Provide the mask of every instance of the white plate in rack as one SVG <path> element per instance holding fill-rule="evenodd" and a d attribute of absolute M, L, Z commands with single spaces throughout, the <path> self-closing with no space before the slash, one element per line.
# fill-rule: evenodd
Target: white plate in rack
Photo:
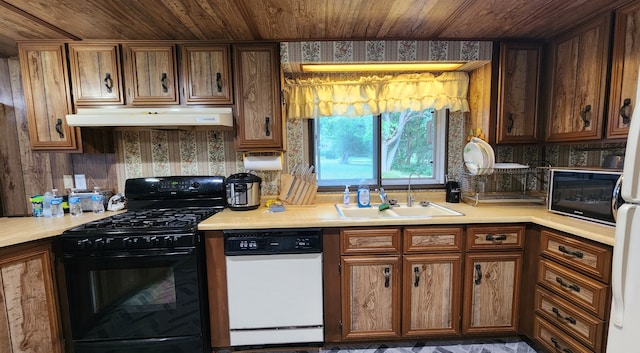
<path fill-rule="evenodd" d="M 494 168 L 495 169 L 523 169 L 530 168 L 528 167 L 530 166 L 517 163 L 495 163 Z"/>
<path fill-rule="evenodd" d="M 476 175 L 488 166 L 488 162 L 484 152 L 479 145 L 472 141 L 468 142 L 463 149 L 463 155 L 465 164 L 471 175 Z"/>

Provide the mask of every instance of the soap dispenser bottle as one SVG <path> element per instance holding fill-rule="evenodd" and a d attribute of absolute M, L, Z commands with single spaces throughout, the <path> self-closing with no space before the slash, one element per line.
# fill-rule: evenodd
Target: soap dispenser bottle
<path fill-rule="evenodd" d="M 370 191 L 368 186 L 362 185 L 358 187 L 357 196 L 358 207 L 362 208 L 366 208 L 370 207 Z"/>
<path fill-rule="evenodd" d="M 346 185 L 345 188 L 343 196 L 343 207 L 346 208 L 350 207 L 350 196 L 349 185 Z"/>

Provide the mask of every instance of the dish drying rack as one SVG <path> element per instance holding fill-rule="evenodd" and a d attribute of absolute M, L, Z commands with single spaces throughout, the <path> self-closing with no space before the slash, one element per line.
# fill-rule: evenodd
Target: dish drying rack
<path fill-rule="evenodd" d="M 546 204 L 546 188 L 548 168 L 536 167 L 527 167 L 525 168 L 510 168 L 489 170 L 481 170 L 476 174 L 472 174 L 465 170 L 461 177 L 461 198 L 463 202 L 476 206 L 480 204 L 525 203 Z"/>

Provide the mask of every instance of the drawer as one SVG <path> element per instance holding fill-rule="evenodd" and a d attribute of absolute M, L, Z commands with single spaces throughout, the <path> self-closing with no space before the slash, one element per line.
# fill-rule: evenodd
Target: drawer
<path fill-rule="evenodd" d="M 399 228 L 352 228 L 341 230 L 341 254 L 365 254 L 369 253 L 388 254 L 400 254 L 401 250 L 401 237 Z"/>
<path fill-rule="evenodd" d="M 437 251 L 449 251 L 462 252 L 463 231 L 462 227 L 417 227 L 415 228 L 405 228 L 403 234 L 403 247 L 405 253 L 411 253 Z"/>
<path fill-rule="evenodd" d="M 601 319 L 605 319 L 606 306 L 607 300 L 608 286 L 589 277 L 547 260 L 541 259 L 538 274 L 538 283 L 553 292 L 559 295 L 568 301 L 584 308 Z"/>
<path fill-rule="evenodd" d="M 606 246 L 588 243 L 545 230 L 541 231 L 541 253 L 554 260 L 579 271 L 588 274 L 601 281 L 608 283 L 610 278 L 612 255 L 612 249 Z"/>
<path fill-rule="evenodd" d="M 550 352 L 573 353 L 593 353 L 593 352 L 565 333 L 539 316 L 536 315 L 534 326 L 534 340 L 544 347 L 546 351 Z"/>
<path fill-rule="evenodd" d="M 535 298 L 535 309 L 537 314 L 564 330 L 579 341 L 594 351 L 600 351 L 604 329 L 604 322 L 601 320 L 555 295 L 537 286 Z"/>
<path fill-rule="evenodd" d="M 504 249 L 506 250 L 523 249 L 525 229 L 525 226 L 512 226 L 506 225 L 504 226 L 473 226 L 467 227 L 466 248 L 468 251 L 477 250 L 499 250 Z"/>

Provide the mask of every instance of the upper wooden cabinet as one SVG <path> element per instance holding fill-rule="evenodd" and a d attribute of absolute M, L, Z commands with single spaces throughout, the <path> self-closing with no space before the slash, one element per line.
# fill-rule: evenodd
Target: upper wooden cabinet
<path fill-rule="evenodd" d="M 135 44 L 125 45 L 125 60 L 126 70 L 125 74 L 128 100 L 131 105 L 175 105 L 179 103 L 178 92 L 176 57 L 175 44 L 149 43 L 151 44 Z"/>
<path fill-rule="evenodd" d="M 536 143 L 538 139 L 537 116 L 538 108 L 538 93 L 541 56 L 541 45 L 532 43 L 502 43 L 500 47 L 499 93 L 497 121 L 496 143 Z"/>
<path fill-rule="evenodd" d="M 640 3 L 634 3 L 619 9 L 616 13 L 613 47 L 611 81 L 607 134 L 608 138 L 627 138 L 631 114 L 638 103 L 634 101 L 636 97 L 636 90 L 638 82 L 638 70 L 640 63 L 640 28 L 638 24 L 640 20 Z"/>
<path fill-rule="evenodd" d="M 182 48 L 181 56 L 183 84 L 185 88 L 185 98 L 186 104 L 224 104 L 228 105 L 233 103 L 232 92 L 232 81 L 230 61 L 230 50 L 228 45 L 207 45 L 185 44 Z"/>
<path fill-rule="evenodd" d="M 266 44 L 241 44 L 233 46 L 234 70 L 235 74 L 234 78 L 236 109 L 236 129 L 235 146 L 237 150 L 250 150 L 271 149 L 282 150 L 284 146 L 281 104 L 279 65 L 279 47 L 277 43 L 270 43 Z"/>
<path fill-rule="evenodd" d="M 548 108 L 546 141 L 569 141 L 598 139 L 602 137 L 604 108 L 606 87 L 607 63 L 611 19 L 610 15 L 596 19 L 561 37 L 554 39 L 551 44 L 552 70 L 550 97 L 550 103 Z"/>
<path fill-rule="evenodd" d="M 72 112 L 70 89 L 67 67 L 67 57 L 64 43 L 45 43 L 32 42 L 19 44 L 19 54 L 30 142 L 33 150 L 42 151 L 54 151 L 77 152 L 81 150 L 80 128 L 69 127 L 66 123 L 66 115 Z"/>
<path fill-rule="evenodd" d="M 124 104 L 122 88 L 122 69 L 120 59 L 120 46 L 116 43 L 88 44 L 71 43 L 69 46 L 69 58 L 71 74 L 73 94 L 73 99 L 76 106 L 111 105 L 120 105 Z"/>

